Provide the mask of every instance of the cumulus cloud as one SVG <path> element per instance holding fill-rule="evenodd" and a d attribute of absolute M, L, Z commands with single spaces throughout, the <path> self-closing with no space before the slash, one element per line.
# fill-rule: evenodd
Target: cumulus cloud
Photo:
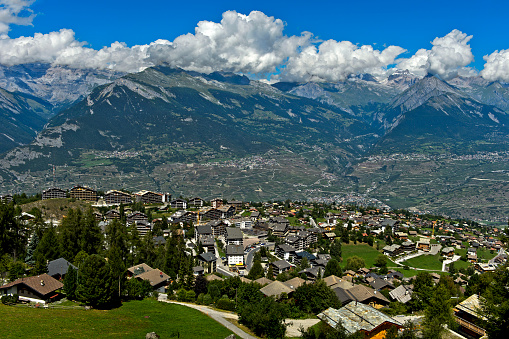
<path fill-rule="evenodd" d="M 423 76 L 429 73 L 435 74 L 445 79 L 449 79 L 457 76 L 459 72 L 465 73 L 460 69 L 471 63 L 474 59 L 469 42 L 472 37 L 456 29 L 445 36 L 440 38 L 436 38 L 430 43 L 434 46 L 430 50 L 420 49 L 411 57 L 407 59 L 402 59 L 398 61 L 397 68 L 402 69 L 407 69 L 413 73 Z"/>
<path fill-rule="evenodd" d="M 397 46 L 390 46 L 381 51 L 373 49 L 370 45 L 358 46 L 348 41 L 340 41 L 328 40 L 317 46 L 312 45 L 305 48 L 298 55 L 290 57 L 281 77 L 284 81 L 340 81 L 345 79 L 348 75 L 352 74 L 368 72 L 377 73 L 381 69 L 394 62 L 395 58 L 406 50 Z"/>
<path fill-rule="evenodd" d="M 480 73 L 481 76 L 490 81 L 497 81 L 509 82 L 509 49 L 506 50 L 496 51 L 489 55 L 484 56 L 485 63 L 484 68 Z"/>
<path fill-rule="evenodd" d="M 29 7 L 35 0 L 0 0 L 0 35 L 5 35 L 10 29 L 10 25 L 14 24 L 17 25 L 31 25 L 35 15 L 31 13 Z M 31 14 L 27 16 L 28 12 Z"/>

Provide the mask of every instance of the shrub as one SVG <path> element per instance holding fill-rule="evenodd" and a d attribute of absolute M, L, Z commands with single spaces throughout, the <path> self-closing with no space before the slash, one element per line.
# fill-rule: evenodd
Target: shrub
<path fill-rule="evenodd" d="M 187 291 L 184 289 L 182 288 L 177 291 L 177 300 L 180 301 L 186 301 L 187 297 Z"/>
<path fill-rule="evenodd" d="M 2 303 L 7 305 L 14 304 L 19 302 L 19 296 L 16 294 L 12 294 L 14 295 L 8 295 L 2 296 L 0 300 L 1 300 Z"/>
<path fill-rule="evenodd" d="M 217 301 L 216 303 L 216 307 L 223 310 L 234 311 L 235 309 L 235 302 L 227 298 L 222 297 L 222 298 Z"/>
<path fill-rule="evenodd" d="M 210 294 L 205 294 L 203 298 L 203 305 L 210 305 L 212 302 L 212 296 L 211 298 Z"/>
<path fill-rule="evenodd" d="M 186 301 L 194 302 L 196 298 L 196 294 L 194 290 L 191 290 L 186 292 Z"/>
<path fill-rule="evenodd" d="M 200 305 L 204 304 L 203 303 L 204 295 L 204 293 L 200 293 L 197 298 L 197 299 L 196 303 Z"/>

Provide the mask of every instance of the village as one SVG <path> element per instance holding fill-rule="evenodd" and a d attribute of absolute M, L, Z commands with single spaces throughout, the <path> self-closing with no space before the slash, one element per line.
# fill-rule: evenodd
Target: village
<path fill-rule="evenodd" d="M 392 211 L 388 208 L 362 207 L 343 205 L 286 201 L 272 202 L 248 202 L 218 198 L 207 200 L 199 198 L 172 198 L 170 194 L 147 191 L 131 192 L 116 190 L 99 192 L 89 187 L 79 185 L 67 190 L 53 187 L 41 192 L 40 201 L 85 201 L 103 239 L 110 238 L 112 225 L 124 225 L 126 232 L 142 239 L 137 246 L 130 246 L 121 259 L 125 268 L 118 281 L 118 297 L 123 296 L 120 284 L 130 285 L 132 281 L 145 282 L 143 295 L 155 294 L 160 301 L 190 302 L 236 312 L 242 317 L 236 294 L 240 284 L 254 285 L 260 294 L 276 303 L 288 305 L 289 315 L 315 314 L 314 324 L 321 321 L 335 328 L 339 320 L 349 334 L 360 330 L 369 338 L 386 333 L 392 325 L 403 331 L 408 315 L 422 310 L 423 281 L 432 286 L 448 285 L 452 296 L 462 301 L 454 308 L 454 319 L 460 334 L 476 338 L 484 336 L 486 332 L 476 319 L 480 317 L 478 311 L 472 312 L 472 307 L 480 309 L 478 295 L 473 293 L 481 275 L 493 273 L 507 262 L 503 230 L 464 220 L 448 220 L 438 216 L 413 214 L 407 211 Z M 66 298 L 66 274 L 79 275 L 80 269 L 76 260 L 81 252 L 77 250 L 70 255 L 46 260 L 46 267 L 30 277 L 34 263 L 27 262 L 19 276 L 3 274 L 4 283 L 0 290 L 4 297 L 17 295 L 17 301 L 48 307 Z M 20 213 L 18 217 L 27 234 L 27 249 L 33 244 L 36 232 L 31 232 L 35 221 L 58 231 L 72 217 L 64 215 L 60 218 L 53 214 L 32 208 Z M 304 289 L 317 289 L 325 287 L 332 301 L 323 303 L 328 308 L 306 307 L 302 296 Z M 167 273 L 170 247 L 179 247 L 183 258 L 178 269 Z M 152 248 L 153 255 L 149 262 L 139 262 L 143 255 L 136 257 L 133 253 L 140 250 L 142 244 Z M 377 321 L 361 325 L 351 318 L 360 313 Z M 111 254 L 112 242 L 101 239 L 100 247 Z M 270 332 L 259 332 L 255 324 L 244 321 L 245 325 L 258 334 L 266 335 Z M 235 300 L 231 290 L 225 287 L 228 281 L 236 281 Z M 423 316 L 414 318 L 414 327 L 419 327 Z M 12 196 L 3 196 L 2 200 L 7 203 L 14 201 Z M 213 285 L 226 292 L 215 295 Z"/>

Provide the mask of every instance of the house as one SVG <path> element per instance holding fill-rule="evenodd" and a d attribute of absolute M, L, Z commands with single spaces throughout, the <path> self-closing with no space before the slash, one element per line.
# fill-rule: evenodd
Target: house
<path fill-rule="evenodd" d="M 229 205 L 223 205 L 216 209 L 219 211 L 221 220 L 222 219 L 227 219 L 233 217 L 235 214 L 235 209 L 233 206 Z"/>
<path fill-rule="evenodd" d="M 244 266 L 244 252 L 243 245 L 227 245 L 226 248 L 226 255 L 229 267 L 230 266 Z"/>
<path fill-rule="evenodd" d="M 154 269 L 144 263 L 133 266 L 127 269 L 127 276 L 128 278 L 135 277 L 143 273 L 153 270 Z"/>
<path fill-rule="evenodd" d="M 394 244 L 392 245 L 386 245 L 383 249 L 383 253 L 388 256 L 396 256 L 402 253 L 403 251 L 402 245 Z"/>
<path fill-rule="evenodd" d="M 477 294 L 474 294 L 468 298 L 454 307 L 454 319 L 459 325 L 461 331 L 468 334 L 474 338 L 479 338 L 485 336 L 486 332 L 484 328 L 480 327 L 478 324 L 484 320 L 483 313 L 479 299 Z"/>
<path fill-rule="evenodd" d="M 191 207 L 203 207 L 204 205 L 204 200 L 198 197 L 196 197 L 189 200 L 188 205 Z"/>
<path fill-rule="evenodd" d="M 354 285 L 353 287 L 347 288 L 336 287 L 333 290 L 336 294 L 338 298 L 342 303 L 343 306 L 352 301 L 357 301 L 357 302 L 366 304 L 378 309 L 383 307 L 389 304 L 390 302 L 383 294 L 371 288 L 369 288 L 363 285 Z"/>
<path fill-rule="evenodd" d="M 215 248 L 215 240 L 213 236 L 211 235 L 204 235 L 200 237 L 199 241 L 202 245 L 203 248 L 208 252 L 214 253 L 215 251 L 214 246 Z"/>
<path fill-rule="evenodd" d="M 395 232 L 395 236 L 400 239 L 403 240 L 407 240 L 408 238 L 408 234 L 404 232 Z"/>
<path fill-rule="evenodd" d="M 131 194 L 124 192 L 116 190 L 111 190 L 107 192 L 106 192 L 104 196 L 104 200 L 106 204 L 110 205 L 117 204 L 131 204 L 133 200 Z"/>
<path fill-rule="evenodd" d="M 390 297 L 395 300 L 402 303 L 406 303 L 411 300 L 412 295 L 413 291 L 413 286 L 411 286 L 401 285 L 389 292 Z"/>
<path fill-rule="evenodd" d="M 453 257 L 454 255 L 454 248 L 450 247 L 446 247 L 441 250 L 441 254 L 446 257 Z"/>
<path fill-rule="evenodd" d="M 426 238 L 422 238 L 417 242 L 416 246 L 418 250 L 427 251 L 431 250 L 430 249 L 430 239 Z"/>
<path fill-rule="evenodd" d="M 221 220 L 212 220 L 206 224 L 206 226 L 210 226 L 212 231 L 212 235 L 216 238 L 220 236 L 224 236 L 226 233 L 226 226 L 227 226 L 225 222 Z"/>
<path fill-rule="evenodd" d="M 227 245 L 242 245 L 243 247 L 243 234 L 241 230 L 237 228 L 228 227 L 227 229 L 226 227 L 226 235 L 225 239 Z"/>
<path fill-rule="evenodd" d="M 162 204 L 163 202 L 163 194 L 153 192 L 144 190 L 137 192 L 134 194 L 136 202 L 140 202 L 144 204 Z"/>
<path fill-rule="evenodd" d="M 496 270 L 496 266 L 494 264 L 486 263 L 476 263 L 474 267 L 476 271 L 480 273 L 493 272 Z"/>
<path fill-rule="evenodd" d="M 193 267 L 193 274 L 194 276 L 203 275 L 204 273 L 204 268 L 201 266 L 197 266 Z"/>
<path fill-rule="evenodd" d="M 243 203 L 242 201 L 228 201 L 228 205 L 230 205 L 235 208 L 235 213 L 242 211 L 242 207 Z"/>
<path fill-rule="evenodd" d="M 364 335 L 364 338 L 384 338 L 388 329 L 394 326 L 399 329 L 403 328 L 403 325 L 399 322 L 385 314 L 369 306 L 363 304 L 361 303 L 352 302 L 339 309 L 330 308 L 317 315 L 317 317 L 335 329 L 340 322 L 348 334 L 353 334 L 359 331 Z"/>
<path fill-rule="evenodd" d="M 75 199 L 78 200 L 93 201 L 97 201 L 97 191 L 91 188 L 84 186 L 78 185 L 73 187 L 72 187 L 70 191 L 70 197 Z"/>
<path fill-rule="evenodd" d="M 120 215 L 119 211 L 115 210 L 110 210 L 106 212 L 105 215 L 106 220 L 120 219 Z"/>
<path fill-rule="evenodd" d="M 21 278 L 0 287 L 0 291 L 2 295 L 12 295 L 17 294 L 20 300 L 45 304 L 56 300 L 60 297 L 56 290 L 63 288 L 63 284 L 59 281 L 47 274 L 40 274 L 42 275 Z"/>
<path fill-rule="evenodd" d="M 415 250 L 416 248 L 416 244 L 410 240 L 405 240 L 401 245 L 401 250 L 406 252 L 410 252 Z"/>
<path fill-rule="evenodd" d="M 52 187 L 42 192 L 42 200 L 53 199 L 66 198 L 66 191 L 63 190 L 55 187 Z"/>
<path fill-rule="evenodd" d="M 299 251 L 295 253 L 294 261 L 296 265 L 301 265 L 303 259 L 305 258 L 309 264 L 310 263 L 317 258 L 312 254 L 306 251 Z"/>
<path fill-rule="evenodd" d="M 223 200 L 219 198 L 217 198 L 210 201 L 212 207 L 216 209 L 222 206 L 223 204 Z"/>
<path fill-rule="evenodd" d="M 394 289 L 394 285 L 392 283 L 385 279 L 380 278 L 376 278 L 369 283 L 372 288 L 377 291 L 386 290 L 390 290 Z"/>
<path fill-rule="evenodd" d="M 307 281 L 299 277 L 294 277 L 296 278 L 293 278 L 284 282 L 283 283 L 287 286 L 293 290 L 295 290 L 296 289 L 304 284 L 308 283 Z"/>
<path fill-rule="evenodd" d="M 323 270 L 319 267 L 312 267 L 310 268 L 306 268 L 298 272 L 300 274 L 298 275 L 304 274 L 307 278 L 308 280 L 315 281 L 323 277 L 324 270 Z"/>
<path fill-rule="evenodd" d="M 131 224 L 138 221 L 147 222 L 148 222 L 148 218 L 147 215 L 141 212 L 137 211 L 130 213 L 128 216 L 127 214 L 126 220 L 128 224 Z"/>
<path fill-rule="evenodd" d="M 136 279 L 143 280 L 148 280 L 154 291 L 161 293 L 166 292 L 166 288 L 170 282 L 170 277 L 166 274 L 160 270 L 156 268 L 157 269 L 150 270 L 135 276 Z"/>
<path fill-rule="evenodd" d="M 274 297 L 275 299 L 279 299 L 283 293 L 287 294 L 288 295 L 294 292 L 294 289 L 291 288 L 282 282 L 278 281 L 274 281 L 261 288 L 260 291 L 261 292 L 266 296 L 270 297 Z"/>
<path fill-rule="evenodd" d="M 204 278 L 209 282 L 219 280 L 219 281 L 223 281 L 224 279 L 214 274 L 209 274 L 211 275 L 208 275 Z"/>
<path fill-rule="evenodd" d="M 254 283 L 260 284 L 262 286 L 270 284 L 273 281 L 264 277 L 262 277 L 260 278 L 255 280 Z"/>
<path fill-rule="evenodd" d="M 273 272 L 275 276 L 279 275 L 279 274 L 290 270 L 292 266 L 290 263 L 284 260 L 280 260 L 276 261 L 271 263 L 271 264 L 273 268 Z"/>
<path fill-rule="evenodd" d="M 216 271 L 217 263 L 217 259 L 214 253 L 212 252 L 206 252 L 198 255 L 197 258 L 199 265 L 203 267 L 205 273 L 212 273 Z"/>
<path fill-rule="evenodd" d="M 77 270 L 77 268 L 69 262 L 63 258 L 58 258 L 58 259 L 48 262 L 47 268 L 48 270 L 48 274 L 54 278 L 58 280 L 60 280 L 64 278 L 68 271 L 69 267 L 71 267 L 76 270 Z"/>
<path fill-rule="evenodd" d="M 296 249 L 293 247 L 286 244 L 280 244 L 276 246 L 275 251 L 276 256 L 280 258 L 288 261 L 293 262 L 294 259 L 296 255 Z"/>
<path fill-rule="evenodd" d="M 280 238 L 283 238 L 287 236 L 289 232 L 289 225 L 286 223 L 271 223 L 273 224 L 269 224 L 269 227 L 272 231 L 272 235 L 276 236 Z"/>
<path fill-rule="evenodd" d="M 187 203 L 185 200 L 181 199 L 175 199 L 170 202 L 170 206 L 171 208 L 180 209 L 186 209 L 187 207 Z"/>
<path fill-rule="evenodd" d="M 207 224 L 207 225 L 196 226 L 195 229 L 195 241 L 198 243 L 202 237 L 206 235 L 213 236 L 212 230 L 211 226 Z"/>

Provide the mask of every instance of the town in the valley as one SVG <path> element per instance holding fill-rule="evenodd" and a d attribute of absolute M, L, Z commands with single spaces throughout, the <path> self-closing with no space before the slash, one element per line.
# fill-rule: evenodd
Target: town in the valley
<path fill-rule="evenodd" d="M 173 197 L 169 194 L 147 191 L 131 192 L 124 190 L 98 191 L 90 187 L 78 185 L 68 189 L 53 187 L 31 197 L 24 195 L 3 195 L 0 212 L 2 261 L 0 266 L 3 282 L 0 288 L 3 304 L 50 309 L 65 305 L 80 308 L 116 308 L 119 303 L 134 299 L 154 298 L 161 303 L 185 303 L 235 316 L 248 333 L 235 326 L 239 337 L 320 337 L 397 338 L 437 338 L 457 335 L 468 338 L 480 338 L 500 330 L 496 325 L 502 312 L 498 310 L 500 288 L 508 280 L 505 228 L 484 225 L 468 220 L 456 220 L 436 215 L 412 213 L 408 211 L 335 203 L 286 201 L 248 202 L 220 197 L 208 200 L 197 197 Z"/>

